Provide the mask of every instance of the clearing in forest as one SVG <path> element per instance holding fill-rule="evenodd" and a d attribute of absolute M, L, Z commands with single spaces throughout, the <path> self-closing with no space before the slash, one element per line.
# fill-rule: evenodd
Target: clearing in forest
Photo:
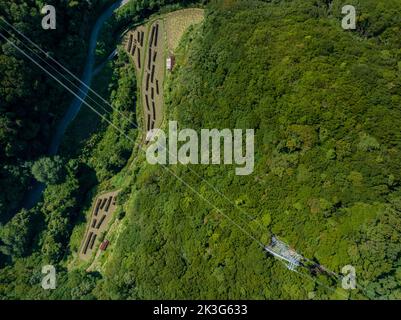
<path fill-rule="evenodd" d="M 123 41 L 126 51 L 135 65 L 140 91 L 143 113 L 144 138 L 149 131 L 156 128 L 160 128 L 163 120 L 164 104 L 163 90 L 167 58 L 174 54 L 174 51 L 177 47 L 181 38 L 187 29 L 192 25 L 202 22 L 204 17 L 204 9 L 183 9 L 159 17 L 150 21 L 144 25 L 138 27 L 127 33 Z"/>
<path fill-rule="evenodd" d="M 88 261 L 92 257 L 92 253 L 97 251 L 97 243 L 102 236 L 105 232 L 116 208 L 116 198 L 119 191 L 114 191 L 116 192 L 111 192 L 98 196 L 92 209 L 92 213 L 86 229 L 85 235 L 82 242 L 79 253 L 79 257 L 83 260 Z"/>

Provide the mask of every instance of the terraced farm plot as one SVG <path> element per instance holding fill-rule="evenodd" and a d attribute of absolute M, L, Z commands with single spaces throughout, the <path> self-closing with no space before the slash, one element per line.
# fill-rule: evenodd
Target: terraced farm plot
<path fill-rule="evenodd" d="M 124 41 L 125 48 L 127 52 L 132 58 L 136 67 L 136 71 L 137 71 L 139 75 L 143 67 L 143 63 L 145 54 L 144 55 L 144 50 L 146 30 L 145 26 L 138 26 L 135 30 L 131 31 L 125 36 Z"/>
<path fill-rule="evenodd" d="M 88 261 L 91 257 L 93 252 L 97 252 L 97 243 L 102 233 L 106 230 L 116 208 L 116 198 L 119 191 L 114 191 L 116 192 L 112 192 L 100 195 L 96 200 L 92 211 L 91 218 L 88 223 L 86 230 L 86 232 L 81 245 L 79 256 L 82 260 Z"/>
<path fill-rule="evenodd" d="M 202 22 L 204 18 L 204 9 L 183 9 L 165 15 L 153 20 L 142 26 L 136 28 L 125 36 L 124 43 L 126 50 L 131 57 L 136 67 L 137 79 L 139 79 L 142 105 L 143 109 L 144 135 L 144 140 L 149 131 L 156 128 L 160 128 L 163 120 L 164 96 L 163 88 L 166 69 L 167 58 L 174 60 L 173 54 L 178 45 L 181 38 L 190 25 Z"/>
<path fill-rule="evenodd" d="M 190 8 L 176 11 L 168 14 L 164 17 L 166 33 L 167 33 L 167 43 L 169 52 L 172 53 L 175 51 L 179 44 L 180 39 L 188 28 L 192 25 L 197 24 L 202 22 L 204 18 L 204 9 Z"/>
<path fill-rule="evenodd" d="M 162 121 L 164 100 L 163 99 L 163 87 L 165 68 L 165 52 L 164 25 L 162 20 L 155 20 L 150 26 L 146 52 L 145 66 L 142 84 L 142 96 L 144 108 L 145 122 L 145 126 L 146 132 L 156 128 L 160 127 Z"/>

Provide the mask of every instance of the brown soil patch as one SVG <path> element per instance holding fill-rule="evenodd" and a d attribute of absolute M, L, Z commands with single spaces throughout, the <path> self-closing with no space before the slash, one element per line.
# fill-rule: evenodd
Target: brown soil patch
<path fill-rule="evenodd" d="M 142 97 L 144 108 L 145 131 L 147 132 L 155 128 L 159 128 L 161 124 L 163 115 L 163 106 L 164 102 L 163 97 L 163 87 L 165 71 L 165 49 L 164 24 L 162 20 L 156 20 L 150 25 L 149 29 L 144 70 L 142 84 Z"/>
<path fill-rule="evenodd" d="M 144 63 L 143 64 L 145 54 L 144 53 L 144 47 L 146 39 L 146 30 L 145 26 L 140 26 L 132 31 L 128 32 L 124 38 L 123 43 L 127 52 L 132 58 L 136 68 L 136 72 L 137 71 L 139 75 L 143 67 Z"/>
<path fill-rule="evenodd" d="M 115 191 L 98 196 L 93 206 L 92 211 L 91 218 L 88 223 L 86 230 L 86 232 L 81 245 L 79 255 L 80 259 L 88 261 L 92 257 L 92 253 L 98 249 L 98 241 L 101 236 L 106 230 L 116 208 L 116 198 L 119 191 Z"/>

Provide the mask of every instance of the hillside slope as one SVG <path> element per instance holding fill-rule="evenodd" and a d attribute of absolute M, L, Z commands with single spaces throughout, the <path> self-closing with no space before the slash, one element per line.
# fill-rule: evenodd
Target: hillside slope
<path fill-rule="evenodd" d="M 204 25 L 188 34 L 177 57 L 177 67 L 167 85 L 166 104 L 169 120 L 178 120 L 180 128 L 254 128 L 256 133 L 255 150 L 255 173 L 245 177 L 235 176 L 233 166 L 190 166 L 194 173 L 184 166 L 172 166 L 171 170 L 214 205 L 204 201 L 163 168 L 150 166 L 144 162 L 135 169 L 127 208 L 127 227 L 121 235 L 96 291 L 99 298 L 184 298 L 253 299 L 342 298 L 348 294 L 338 289 L 338 284 L 323 280 L 317 282 L 288 271 L 278 262 L 265 254 L 257 244 L 217 211 L 216 206 L 261 242 L 266 242 L 270 232 L 274 232 L 305 256 L 339 273 L 344 265 L 355 265 L 359 282 L 366 290 L 352 293 L 352 298 L 401 298 L 399 282 L 401 277 L 400 168 L 400 84 L 401 53 L 399 40 L 401 32 L 397 19 L 401 8 L 399 1 L 371 0 L 360 3 L 358 30 L 349 33 L 341 29 L 341 2 L 333 0 L 330 11 L 325 1 L 298 0 L 268 3 L 253 1 L 223 1 L 209 9 Z"/>

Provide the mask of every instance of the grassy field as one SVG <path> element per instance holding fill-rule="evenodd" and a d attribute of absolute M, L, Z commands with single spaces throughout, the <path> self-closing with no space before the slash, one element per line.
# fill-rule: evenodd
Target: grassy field
<path fill-rule="evenodd" d="M 192 8 L 190 9 L 186 9 L 180 10 L 167 14 L 164 19 L 167 37 L 167 43 L 169 52 L 174 52 L 178 46 L 181 39 L 186 30 L 192 25 L 197 24 L 202 22 L 204 18 L 204 9 Z"/>

